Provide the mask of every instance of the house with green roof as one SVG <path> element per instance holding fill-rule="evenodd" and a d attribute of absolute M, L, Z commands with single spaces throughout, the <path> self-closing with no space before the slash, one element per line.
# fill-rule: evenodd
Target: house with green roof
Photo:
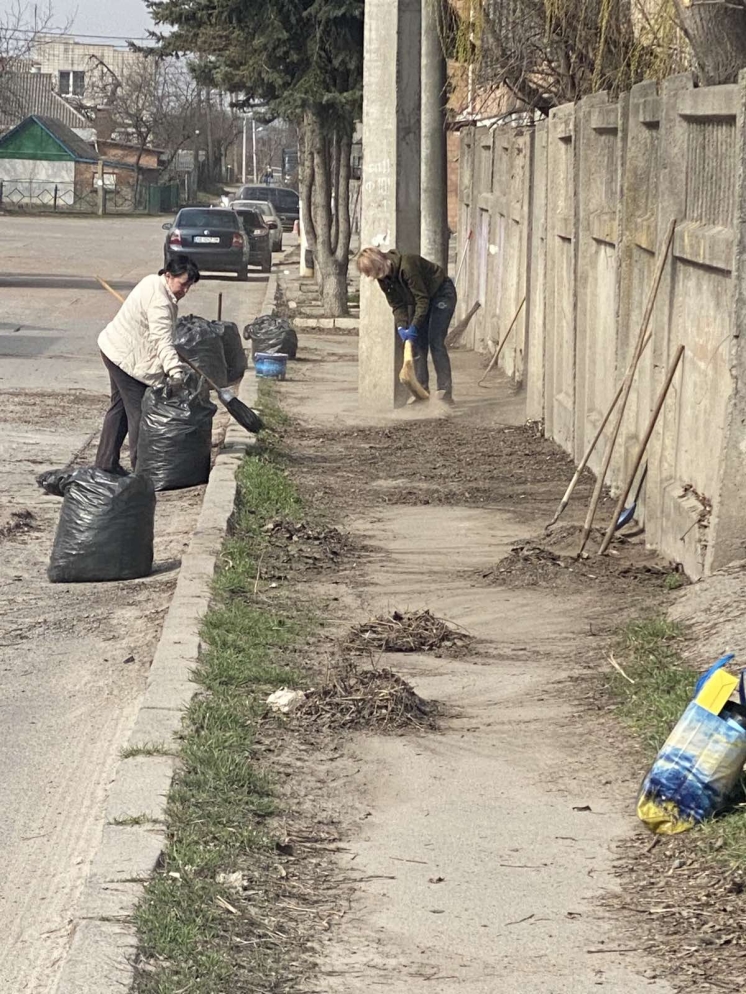
<path fill-rule="evenodd" d="M 83 139 L 58 119 L 32 114 L 0 138 L 0 206 L 53 206 L 57 209 L 95 210 L 98 199 L 99 168 L 102 163 L 105 188 L 109 191 L 135 187 L 136 170 L 132 165 L 118 161 L 103 160 L 94 146 Z"/>

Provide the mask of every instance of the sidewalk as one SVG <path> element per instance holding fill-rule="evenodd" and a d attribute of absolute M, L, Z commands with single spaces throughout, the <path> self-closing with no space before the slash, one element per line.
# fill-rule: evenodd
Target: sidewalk
<path fill-rule="evenodd" d="M 491 585 L 482 578 L 518 541 L 541 531 L 564 488 L 565 466 L 542 439 L 531 449 L 520 398 L 505 381 L 493 380 L 490 391 L 476 389 L 480 360 L 472 354 L 454 354 L 457 409 L 435 420 L 423 404 L 378 421 L 357 410 L 357 339 L 306 337 L 301 339 L 298 361 L 282 391 L 283 405 L 307 427 L 294 439 L 295 477 L 320 500 L 345 509 L 344 527 L 374 552 L 361 563 L 358 588 L 344 591 L 359 607 L 350 624 L 395 609 L 426 609 L 469 630 L 478 640 L 474 653 L 458 659 L 428 655 L 385 655 L 378 661 L 410 681 L 421 696 L 444 703 L 447 715 L 442 734 L 389 737 L 361 734 L 350 741 L 352 767 L 360 772 L 341 789 L 329 771 L 329 792 L 338 794 L 345 839 L 339 866 L 361 878 L 349 912 L 325 940 L 318 975 L 305 989 L 325 994 L 359 994 L 383 987 L 391 994 L 425 989 L 431 994 L 590 994 L 601 988 L 613 994 L 668 994 L 671 988 L 655 976 L 626 927 L 603 903 L 619 887 L 613 875 L 614 842 L 636 831 L 632 816 L 637 785 L 594 711 L 587 675 L 606 666 L 603 640 L 596 636 L 621 621 L 617 599 L 604 596 L 604 586 L 563 575 L 559 586 L 506 581 Z M 416 420 L 399 440 L 385 425 Z M 646 597 L 643 590 L 630 589 L 629 604 Z"/>

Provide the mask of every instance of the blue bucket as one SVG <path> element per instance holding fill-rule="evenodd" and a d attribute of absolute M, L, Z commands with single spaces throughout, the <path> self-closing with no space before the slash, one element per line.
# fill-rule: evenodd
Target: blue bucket
<path fill-rule="evenodd" d="M 256 353 L 254 357 L 256 377 L 271 378 L 284 381 L 286 377 L 286 371 L 288 358 L 288 354 Z"/>

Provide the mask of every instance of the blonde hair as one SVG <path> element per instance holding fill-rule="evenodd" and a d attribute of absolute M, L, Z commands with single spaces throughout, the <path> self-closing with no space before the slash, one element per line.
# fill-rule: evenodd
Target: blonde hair
<path fill-rule="evenodd" d="M 390 273 L 391 267 L 391 261 L 380 249 L 373 247 L 366 247 L 359 252 L 356 262 L 358 270 L 361 274 L 373 279 L 382 279 Z"/>

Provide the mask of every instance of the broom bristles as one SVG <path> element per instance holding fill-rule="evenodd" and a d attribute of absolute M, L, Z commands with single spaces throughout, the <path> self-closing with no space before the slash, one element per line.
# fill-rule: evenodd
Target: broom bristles
<path fill-rule="evenodd" d="M 227 409 L 236 422 L 247 431 L 255 434 L 262 430 L 264 426 L 262 420 L 256 412 L 251 409 L 238 398 L 234 398 L 225 405 Z"/>
<path fill-rule="evenodd" d="M 413 346 L 411 342 L 405 342 L 404 351 L 404 361 L 399 376 L 400 382 L 407 386 L 413 395 L 423 400 L 429 400 L 429 393 L 419 382 L 415 372 Z"/>

